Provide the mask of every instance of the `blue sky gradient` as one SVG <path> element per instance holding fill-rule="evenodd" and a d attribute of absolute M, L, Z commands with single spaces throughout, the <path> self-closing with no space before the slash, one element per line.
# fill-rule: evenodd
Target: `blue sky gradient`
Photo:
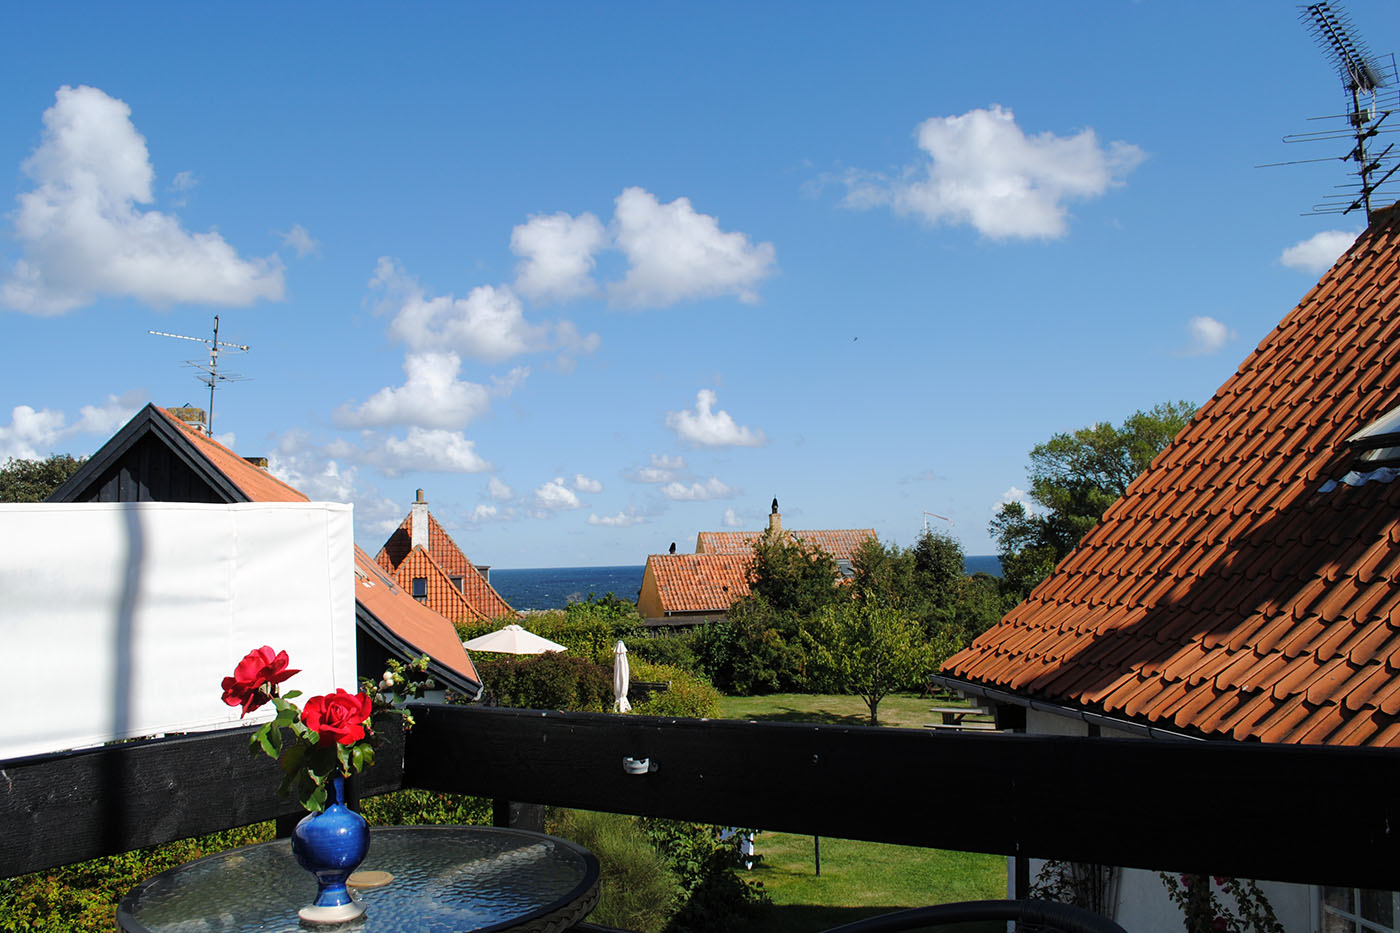
<path fill-rule="evenodd" d="M 0 457 L 91 452 L 143 403 L 204 405 L 208 393 L 181 364 L 200 348 L 146 334 L 150 329 L 205 336 L 220 313 L 223 338 L 254 348 L 224 364 L 247 378 L 216 395 L 215 434 L 315 497 L 354 501 L 358 542 L 376 550 L 419 488 L 471 558 L 500 567 L 635 564 L 704 530 L 762 527 L 774 495 L 790 528 L 874 527 L 883 539 L 912 544 L 929 510 L 974 554 L 994 552 L 986 527 L 1000 501 L 1024 489 L 1028 449 L 1051 435 L 1173 399 L 1206 400 L 1360 230 L 1358 218 L 1299 216 L 1348 177 L 1339 161 L 1259 170 L 1258 163 L 1346 154 L 1342 143 L 1285 146 L 1280 139 L 1343 107 L 1341 82 L 1287 4 L 1147 2 L 1080 4 L 540 4 L 144 6 L 26 4 L 8 12 L 0 86 L 4 218 L 0 226 Z M 1400 7 L 1353 1 L 1353 23 L 1377 54 L 1395 49 Z"/>

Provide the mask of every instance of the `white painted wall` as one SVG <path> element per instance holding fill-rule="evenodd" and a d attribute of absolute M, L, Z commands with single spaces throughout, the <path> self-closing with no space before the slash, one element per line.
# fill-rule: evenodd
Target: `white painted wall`
<path fill-rule="evenodd" d="M 266 644 L 289 653 L 292 667 L 303 671 L 285 685 L 308 696 L 356 686 L 352 513 L 350 505 L 323 503 L 224 504 L 146 503 L 0 504 L 0 644 L 4 645 L 3 689 L 0 693 L 0 760 L 139 736 L 220 728 L 237 722 L 240 710 L 222 703 L 220 683 L 247 652 Z M 271 706 L 249 716 L 249 722 L 271 718 Z"/>

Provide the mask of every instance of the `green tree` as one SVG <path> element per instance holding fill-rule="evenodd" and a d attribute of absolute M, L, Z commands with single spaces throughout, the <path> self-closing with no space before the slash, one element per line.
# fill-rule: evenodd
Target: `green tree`
<path fill-rule="evenodd" d="M 919 686 L 948 657 L 963 646 L 961 640 L 954 631 L 944 630 L 934 640 L 927 640 L 921 625 L 917 620 L 872 598 L 829 605 L 811 619 L 803 634 L 810 661 L 818 675 L 828 680 L 831 685 L 861 697 L 869 708 L 871 726 L 878 725 L 878 705 L 890 692 Z"/>
<path fill-rule="evenodd" d="M 0 469 L 0 502 L 14 503 L 21 502 L 38 502 L 46 499 L 74 474 L 87 458 L 75 458 L 68 454 L 59 454 L 40 460 L 9 458 Z"/>
<path fill-rule="evenodd" d="M 751 592 L 762 597 L 773 609 L 809 615 L 836 600 L 838 575 L 835 559 L 821 548 L 785 533 L 774 533 L 770 528 L 754 544 L 752 561 L 746 574 Z"/>
<path fill-rule="evenodd" d="M 853 591 L 857 600 L 874 599 L 918 619 L 927 639 L 936 639 L 948 629 L 966 643 L 991 626 L 1002 614 L 996 580 L 983 573 L 970 578 L 965 571 L 965 557 L 960 543 L 954 537 L 926 530 L 911 549 L 870 539 L 864 540 L 853 556 Z"/>
<path fill-rule="evenodd" d="M 1028 509 L 1018 502 L 1005 503 L 990 523 L 990 532 L 998 543 L 1003 572 L 1003 593 L 1008 604 L 1018 602 L 1067 555 L 1162 449 L 1187 425 L 1197 406 L 1181 401 L 1160 404 L 1146 411 L 1137 411 L 1116 428 L 1105 421 L 1070 433 L 1059 433 L 1030 450 L 1029 498 L 1036 508 Z"/>

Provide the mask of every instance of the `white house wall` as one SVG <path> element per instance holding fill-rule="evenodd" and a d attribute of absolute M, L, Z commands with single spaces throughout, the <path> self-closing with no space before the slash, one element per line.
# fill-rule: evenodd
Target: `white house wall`
<path fill-rule="evenodd" d="M 247 652 L 265 644 L 287 652 L 300 674 L 287 684 L 308 696 L 356 686 L 352 514 L 350 505 L 319 503 L 194 504 L 145 502 L 0 505 L 0 644 L 4 644 L 4 700 L 0 700 L 0 759 L 86 746 L 131 737 L 217 728 L 238 722 L 239 710 L 221 702 L 220 682 Z M 269 706 L 248 720 L 270 718 Z"/>

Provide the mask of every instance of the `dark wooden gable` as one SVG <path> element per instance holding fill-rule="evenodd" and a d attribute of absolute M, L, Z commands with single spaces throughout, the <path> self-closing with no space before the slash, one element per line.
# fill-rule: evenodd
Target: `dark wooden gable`
<path fill-rule="evenodd" d="M 151 405 L 147 405 L 107 442 L 61 487 L 48 500 L 54 502 L 119 502 L 152 501 L 225 503 L 249 501 L 248 497 L 211 464 L 183 433 Z"/>

